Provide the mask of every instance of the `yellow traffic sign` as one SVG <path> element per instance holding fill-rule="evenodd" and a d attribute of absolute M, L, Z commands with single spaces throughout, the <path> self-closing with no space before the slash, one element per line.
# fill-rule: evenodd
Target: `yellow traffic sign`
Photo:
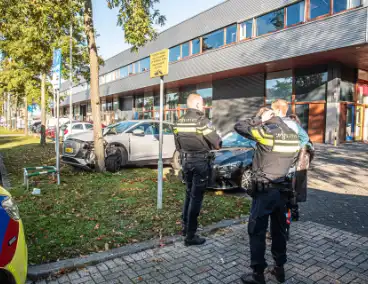
<path fill-rule="evenodd" d="M 153 78 L 168 75 L 169 54 L 169 49 L 165 49 L 154 53 L 150 55 L 150 77 Z"/>

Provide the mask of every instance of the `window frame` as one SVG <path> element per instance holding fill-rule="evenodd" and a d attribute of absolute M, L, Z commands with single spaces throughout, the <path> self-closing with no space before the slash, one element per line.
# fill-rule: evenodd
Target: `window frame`
<path fill-rule="evenodd" d="M 169 48 L 169 63 L 171 63 L 179 61 L 182 59 L 181 52 L 181 44 L 177 45 L 174 46 Z M 170 56 L 171 50 L 175 49 L 173 48 L 178 48 L 179 50 L 179 59 L 174 60 L 172 61 L 170 60 Z"/>
<path fill-rule="evenodd" d="M 254 18 L 252 18 L 241 22 L 239 25 L 240 26 L 239 33 L 239 41 L 249 40 L 253 38 L 254 38 Z M 251 24 L 251 35 L 250 37 L 246 37 L 247 31 L 247 29 L 245 29 L 245 36 L 243 36 L 244 32 L 243 34 L 244 29 L 243 25 L 247 26 L 246 25 L 246 23 L 247 23 L 250 22 Z"/>
<path fill-rule="evenodd" d="M 333 14 L 333 0 L 328 0 L 329 6 L 329 12 L 325 14 L 323 14 L 313 18 L 311 16 L 312 11 L 311 8 L 311 1 L 314 1 L 312 0 L 308 0 L 308 9 L 307 13 L 308 21 L 312 21 L 327 17 Z"/>
<path fill-rule="evenodd" d="M 287 28 L 295 26 L 300 25 L 307 22 L 306 12 L 308 4 L 309 3 L 308 0 L 303 0 L 291 4 L 285 7 L 285 11 L 284 18 L 285 16 L 284 23 L 284 28 Z M 297 5 L 303 2 L 304 2 L 303 16 L 303 20 L 300 22 L 294 24 L 288 25 L 288 8 L 292 6 Z"/>
<path fill-rule="evenodd" d="M 285 7 L 284 7 L 273 10 L 255 17 L 254 18 L 253 25 L 255 22 L 255 27 L 253 28 L 255 31 L 255 37 L 265 36 L 266 35 L 277 32 L 281 30 L 285 29 Z M 283 13 L 283 18 L 282 16 L 283 24 L 282 28 L 267 32 L 268 33 L 258 34 L 259 29 L 258 26 L 258 19 L 259 19 L 263 17 L 272 13 L 275 13 L 279 11 L 282 11 Z"/>
<path fill-rule="evenodd" d="M 221 28 L 206 34 L 201 37 L 201 53 L 203 53 L 214 50 L 219 49 L 225 46 L 226 30 L 226 28 Z M 207 37 L 213 35 L 217 33 L 221 33 L 222 32 L 223 37 L 222 41 L 222 45 L 217 47 L 206 50 L 203 50 L 203 47 L 204 39 L 207 35 Z"/>
<path fill-rule="evenodd" d="M 234 24 L 229 25 L 224 28 L 224 46 L 230 45 L 234 44 L 238 42 L 238 23 L 234 23 Z M 226 41 L 228 40 L 228 29 L 232 27 L 235 27 L 235 40 L 231 42 Z"/>

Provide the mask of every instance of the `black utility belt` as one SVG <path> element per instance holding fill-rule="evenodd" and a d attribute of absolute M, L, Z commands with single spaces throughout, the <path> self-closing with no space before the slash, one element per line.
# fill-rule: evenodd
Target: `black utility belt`
<path fill-rule="evenodd" d="M 206 159 L 210 157 L 210 153 L 202 153 L 204 152 L 196 153 L 188 153 L 182 152 L 181 155 L 182 158 L 185 159 Z"/>
<path fill-rule="evenodd" d="M 288 183 L 287 182 L 283 183 L 268 183 L 256 181 L 252 181 L 252 185 L 255 190 L 259 192 L 263 192 L 273 190 L 287 191 L 291 191 L 291 185 Z"/>

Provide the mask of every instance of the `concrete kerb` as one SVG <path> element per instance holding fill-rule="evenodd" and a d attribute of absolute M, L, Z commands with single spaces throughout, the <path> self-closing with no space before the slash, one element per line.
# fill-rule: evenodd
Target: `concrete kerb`
<path fill-rule="evenodd" d="M 8 174 L 6 170 L 5 165 L 3 161 L 3 158 L 0 152 L 0 185 L 4 187 L 6 189 L 10 189 L 10 182 L 8 178 Z"/>
<path fill-rule="evenodd" d="M 70 271 L 79 269 L 117 258 L 122 257 L 162 246 L 163 245 L 169 245 L 178 241 L 182 241 L 184 237 L 178 236 L 167 237 L 167 238 L 151 240 L 135 244 L 131 244 L 104 252 L 96 253 L 83 257 L 69 259 L 47 264 L 30 266 L 28 269 L 28 278 L 33 281 L 39 280 L 45 278 L 52 276 L 64 271 Z M 204 234 L 214 233 L 218 230 L 247 222 L 248 217 L 241 217 L 243 218 L 228 220 L 223 220 L 215 224 L 206 227 L 199 233 Z"/>

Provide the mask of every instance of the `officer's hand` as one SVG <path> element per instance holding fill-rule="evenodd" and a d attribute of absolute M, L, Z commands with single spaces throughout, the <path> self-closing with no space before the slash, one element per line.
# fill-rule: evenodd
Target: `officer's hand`
<path fill-rule="evenodd" d="M 261 116 L 262 123 L 263 123 L 269 120 L 274 116 L 274 112 L 272 110 L 268 110 L 264 112 Z"/>

